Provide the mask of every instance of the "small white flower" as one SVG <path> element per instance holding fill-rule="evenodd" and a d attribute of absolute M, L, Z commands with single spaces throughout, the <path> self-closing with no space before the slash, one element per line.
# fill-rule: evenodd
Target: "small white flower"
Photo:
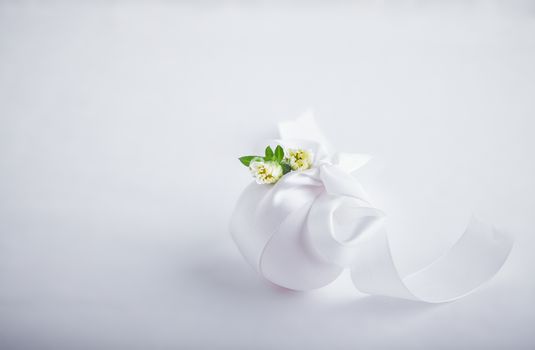
<path fill-rule="evenodd" d="M 250 163 L 249 167 L 252 174 L 258 184 L 272 184 L 276 182 L 281 178 L 283 174 L 283 170 L 280 164 L 271 161 L 265 162 L 262 160 L 254 160 Z"/>
<path fill-rule="evenodd" d="M 286 156 L 286 162 L 290 165 L 291 169 L 295 171 L 299 171 L 308 169 L 312 166 L 313 160 L 313 156 L 312 152 L 306 150 L 300 149 L 287 149 Z"/>

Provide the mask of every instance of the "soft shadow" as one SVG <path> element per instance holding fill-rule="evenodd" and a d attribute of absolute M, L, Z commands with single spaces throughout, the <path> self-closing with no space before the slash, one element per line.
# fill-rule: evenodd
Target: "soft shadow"
<path fill-rule="evenodd" d="M 194 286 L 218 291 L 222 297 L 230 296 L 235 297 L 237 294 L 241 298 L 264 300 L 267 298 L 271 299 L 275 296 L 285 299 L 292 298 L 302 298 L 304 293 L 290 290 L 276 285 L 264 279 L 237 254 L 219 252 L 212 255 L 208 258 L 200 259 L 191 263 L 187 269 L 187 277 L 190 283 Z"/>
<path fill-rule="evenodd" d="M 333 313 L 340 315 L 351 315 L 352 318 L 356 313 L 363 316 L 370 320 L 377 320 L 385 318 L 390 320 L 397 319 L 403 320 L 408 316 L 422 315 L 440 308 L 442 304 L 432 304 L 421 302 L 402 299 L 383 296 L 365 295 L 357 296 L 355 300 L 335 304 L 330 306 Z"/>
<path fill-rule="evenodd" d="M 423 315 L 438 308 L 444 304 L 433 304 L 381 296 L 371 296 L 365 295 L 355 290 L 355 299 L 334 300 L 324 295 L 313 293 L 293 291 L 273 284 L 259 276 L 243 259 L 238 253 L 234 254 L 230 251 L 219 251 L 192 262 L 187 269 L 187 278 L 192 288 L 199 290 L 209 290 L 211 297 L 227 301 L 238 299 L 251 305 L 271 304 L 279 302 L 287 306 L 291 305 L 298 309 L 321 313 L 339 319 L 355 320 L 357 318 L 372 321 L 403 319 L 409 316 Z"/>

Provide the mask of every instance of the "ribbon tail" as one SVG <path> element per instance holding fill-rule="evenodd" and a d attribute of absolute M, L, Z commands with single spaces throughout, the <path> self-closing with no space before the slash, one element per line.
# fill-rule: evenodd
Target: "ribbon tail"
<path fill-rule="evenodd" d="M 359 169 L 365 165 L 373 158 L 369 155 L 365 154 L 345 153 L 340 152 L 334 155 L 334 163 L 347 173 L 352 173 Z"/>
<path fill-rule="evenodd" d="M 327 154 L 332 154 L 333 148 L 317 124 L 312 111 L 308 111 L 295 120 L 283 121 L 278 124 L 279 135 L 282 140 L 306 140 L 313 141 L 322 146 Z"/>
<path fill-rule="evenodd" d="M 453 247 L 437 260 L 423 269 L 403 278 L 399 274 L 393 261 L 385 229 L 361 244 L 351 267 L 351 274 L 354 285 L 359 290 L 368 294 L 381 295 L 416 300 L 432 303 L 437 303 L 455 300 L 472 292 L 495 275 L 504 264 L 513 246 L 513 240 L 508 236 L 498 232 L 473 218 L 462 236 Z"/>

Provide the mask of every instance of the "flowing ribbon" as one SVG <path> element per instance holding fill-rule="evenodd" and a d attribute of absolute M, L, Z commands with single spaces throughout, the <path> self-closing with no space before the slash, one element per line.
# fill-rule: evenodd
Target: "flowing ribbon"
<path fill-rule="evenodd" d="M 294 121 L 279 123 L 280 140 L 276 141 L 286 147 L 314 148 L 315 158 L 314 168 L 299 172 L 292 172 L 284 176 L 273 186 L 253 183 L 246 188 L 238 201 L 231 220 L 231 233 L 241 253 L 253 268 L 265 278 L 278 285 L 295 290 L 309 290 L 323 287 L 336 279 L 344 269 L 349 268 L 354 285 L 361 292 L 435 303 L 450 301 L 466 295 L 494 276 L 505 262 L 512 248 L 513 242 L 511 238 L 472 218 L 464 233 L 454 246 L 441 257 L 423 269 L 403 278 L 399 274 L 393 260 L 383 219 L 385 214 L 371 204 L 359 182 L 351 173 L 365 164 L 371 157 L 363 155 L 340 153 L 333 154 L 332 149 L 311 115 L 306 115 Z"/>

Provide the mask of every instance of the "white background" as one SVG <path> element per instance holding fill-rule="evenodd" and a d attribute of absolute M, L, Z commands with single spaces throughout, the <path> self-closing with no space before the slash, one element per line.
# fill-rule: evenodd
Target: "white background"
<path fill-rule="evenodd" d="M 535 213 L 535 6 L 531 1 L 460 2 L 447 6 L 417 1 L 378 6 L 373 4 L 323 3 L 208 2 L 200 4 L 161 2 L 0 2 L 0 349 L 373 349 L 377 348 L 444 349 L 535 348 Z M 295 117 L 310 107 L 315 109 L 318 122 L 339 150 L 374 154 L 374 161 L 358 174 L 376 204 L 387 212 L 392 249 L 401 273 L 408 273 L 434 260 L 458 238 L 472 213 L 516 237 L 516 245 L 509 260 L 496 278 L 472 295 L 453 303 L 434 305 L 363 295 L 353 289 L 346 276 L 320 291 L 305 294 L 282 290 L 261 280 L 244 262 L 229 236 L 228 221 L 235 201 L 251 177 L 236 157 L 260 151 L 268 139 L 276 136 L 276 122 Z"/>

